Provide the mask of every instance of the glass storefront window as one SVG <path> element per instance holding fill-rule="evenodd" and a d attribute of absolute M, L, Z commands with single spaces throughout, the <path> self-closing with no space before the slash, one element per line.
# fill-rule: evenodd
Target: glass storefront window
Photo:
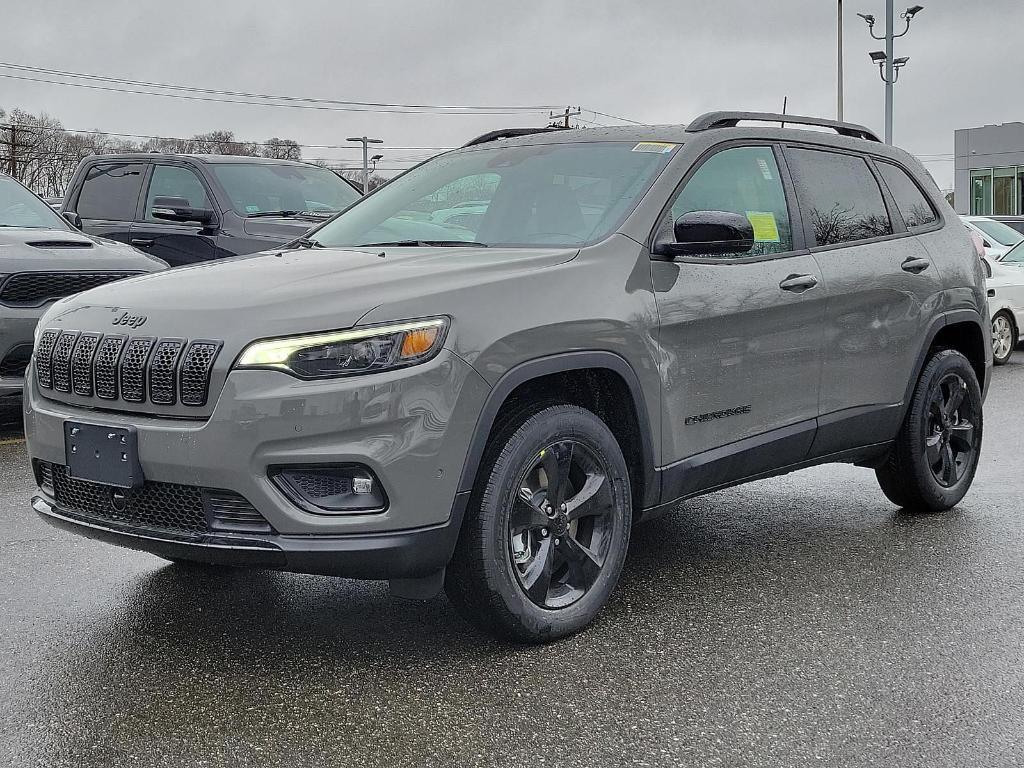
<path fill-rule="evenodd" d="M 1024 166 L 1017 166 L 1017 210 L 1013 213 L 1020 215 L 1024 215 Z"/>
<path fill-rule="evenodd" d="M 992 190 L 992 170 L 972 170 L 971 175 L 971 215 L 991 215 Z"/>
<path fill-rule="evenodd" d="M 992 199 L 992 215 L 1012 215 L 1016 213 L 1015 187 L 1016 167 L 998 168 L 993 170 Z"/>

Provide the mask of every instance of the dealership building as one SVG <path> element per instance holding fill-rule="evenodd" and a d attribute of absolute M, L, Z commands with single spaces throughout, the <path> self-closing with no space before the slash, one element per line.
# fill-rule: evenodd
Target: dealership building
<path fill-rule="evenodd" d="M 1015 122 L 957 130 L 954 134 L 955 156 L 954 198 L 956 211 L 961 214 L 982 215 L 1024 215 L 1024 122 Z"/>

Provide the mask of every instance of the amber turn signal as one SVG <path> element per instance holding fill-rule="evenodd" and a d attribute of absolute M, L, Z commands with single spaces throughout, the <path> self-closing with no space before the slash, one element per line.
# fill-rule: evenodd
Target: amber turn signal
<path fill-rule="evenodd" d="M 406 333 L 402 342 L 400 357 L 404 359 L 418 357 L 428 352 L 432 347 L 439 333 L 439 328 L 435 327 L 413 330 Z"/>

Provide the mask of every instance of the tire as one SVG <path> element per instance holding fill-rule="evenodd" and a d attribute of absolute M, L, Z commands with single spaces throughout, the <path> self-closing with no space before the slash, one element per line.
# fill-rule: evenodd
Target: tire
<path fill-rule="evenodd" d="M 1001 310 L 992 317 L 992 327 L 993 361 L 995 365 L 1004 365 L 1009 362 L 1017 342 L 1018 333 L 1015 321 L 1011 313 L 1005 310 Z"/>
<path fill-rule="evenodd" d="M 940 512 L 948 510 L 962 500 L 972 483 L 980 455 L 983 426 L 981 389 L 974 371 L 967 359 L 958 351 L 947 349 L 933 353 L 920 375 L 905 418 L 886 463 L 875 471 L 880 487 L 889 500 L 911 512 Z"/>
<path fill-rule="evenodd" d="M 512 416 L 496 427 L 484 456 L 453 558 L 446 571 L 445 590 L 452 603 L 470 623 L 499 638 L 528 643 L 549 642 L 579 631 L 594 619 L 617 584 L 627 552 L 632 514 L 630 481 L 620 446 L 607 426 L 592 412 L 570 405 L 548 403 Z M 554 502 L 555 508 L 548 512 L 544 505 Z"/>

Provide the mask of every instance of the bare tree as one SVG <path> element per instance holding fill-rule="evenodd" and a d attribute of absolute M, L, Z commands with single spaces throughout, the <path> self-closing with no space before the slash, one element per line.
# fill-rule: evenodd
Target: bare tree
<path fill-rule="evenodd" d="M 35 115 L 16 108 L 9 111 L 0 108 L 0 169 L 11 174 L 42 196 L 62 196 L 80 161 L 89 155 L 136 152 L 160 152 L 176 154 L 222 154 L 297 160 L 301 159 L 301 147 L 294 140 L 275 137 L 263 143 L 238 140 L 232 131 L 217 130 L 184 138 L 173 137 L 149 139 L 142 143 L 98 132 L 68 132 L 59 120 L 44 113 Z"/>

